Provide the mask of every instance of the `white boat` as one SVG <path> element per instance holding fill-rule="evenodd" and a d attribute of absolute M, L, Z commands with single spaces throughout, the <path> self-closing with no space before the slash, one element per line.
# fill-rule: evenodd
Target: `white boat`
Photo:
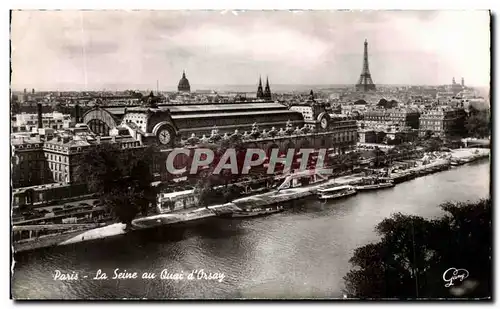
<path fill-rule="evenodd" d="M 361 185 L 355 186 L 356 190 L 360 191 L 365 190 L 374 190 L 386 188 L 394 187 L 394 183 L 389 182 L 385 182 L 383 183 L 374 184 L 368 185 Z"/>
<path fill-rule="evenodd" d="M 259 216 L 268 215 L 281 212 L 285 210 L 283 206 L 276 206 L 278 207 L 259 208 L 247 209 L 243 209 L 239 211 L 234 211 L 230 213 L 223 214 L 219 215 L 222 217 L 231 218 L 237 218 L 254 217 Z"/>
<path fill-rule="evenodd" d="M 357 193 L 356 189 L 352 186 L 339 186 L 337 187 L 328 188 L 322 189 L 318 189 L 317 194 L 319 199 L 323 200 L 332 199 L 336 199 L 354 195 Z"/>
<path fill-rule="evenodd" d="M 374 190 L 386 188 L 394 187 L 394 185 L 393 181 L 389 180 L 382 180 L 382 181 L 376 178 L 366 178 L 368 179 L 363 179 L 361 183 L 355 186 L 356 191 L 367 190 Z"/>

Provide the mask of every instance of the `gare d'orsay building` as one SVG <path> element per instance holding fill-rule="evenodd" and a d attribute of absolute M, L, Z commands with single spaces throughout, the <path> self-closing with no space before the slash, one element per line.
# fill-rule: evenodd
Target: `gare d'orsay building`
<path fill-rule="evenodd" d="M 214 103 L 194 104 L 190 103 L 156 104 L 152 94 L 144 100 L 143 104 L 136 106 L 97 106 L 85 113 L 82 118 L 96 134 L 105 135 L 109 132 L 129 134 L 145 145 L 155 144 L 161 149 L 158 160 L 162 164 L 155 164 L 155 172 L 160 175 L 161 180 L 167 180 L 172 176 L 167 174 L 163 163 L 171 149 L 178 147 L 193 148 L 211 143 L 216 144 L 223 140 L 238 140 L 247 148 L 260 148 L 269 153 L 271 149 L 278 148 L 285 154 L 289 148 L 299 149 L 304 148 L 327 148 L 332 153 L 342 153 L 355 147 L 357 140 L 357 128 L 355 120 L 328 113 L 325 106 L 315 102 L 312 92 L 310 98 L 305 102 L 289 107 L 269 100 L 259 99 L 251 101 L 235 101 L 231 103 Z M 184 72 L 179 85 L 180 92 L 186 93 L 191 90 Z M 177 155 L 175 165 L 182 166 L 188 158 Z"/>

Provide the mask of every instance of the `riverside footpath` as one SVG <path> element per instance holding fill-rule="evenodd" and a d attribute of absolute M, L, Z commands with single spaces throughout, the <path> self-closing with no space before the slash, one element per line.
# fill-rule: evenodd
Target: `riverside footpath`
<path fill-rule="evenodd" d="M 51 246 L 59 246 L 113 237 L 121 235 L 138 230 L 153 228 L 163 226 L 185 223 L 217 216 L 217 212 L 228 212 L 242 209 L 238 206 L 243 206 L 263 207 L 279 203 L 284 203 L 305 198 L 311 196 L 320 188 L 335 185 L 347 185 L 354 184 L 362 180 L 365 174 L 355 174 L 328 180 L 320 183 L 301 187 L 292 188 L 244 197 L 225 204 L 189 209 L 173 213 L 161 214 L 134 219 L 132 223 L 133 228 L 126 231 L 126 225 L 121 223 L 116 223 L 101 227 L 88 230 L 75 235 L 72 233 L 70 237 L 56 243 L 52 243 Z M 451 168 L 451 162 L 460 162 L 464 164 L 489 157 L 490 153 L 490 149 L 474 148 L 467 148 L 465 149 L 456 149 L 446 153 L 440 153 L 432 159 L 426 164 L 422 164 L 417 166 L 391 175 L 393 177 L 397 177 L 401 174 L 411 174 L 415 176 L 406 180 Z M 15 252 L 34 249 L 26 245 Z"/>

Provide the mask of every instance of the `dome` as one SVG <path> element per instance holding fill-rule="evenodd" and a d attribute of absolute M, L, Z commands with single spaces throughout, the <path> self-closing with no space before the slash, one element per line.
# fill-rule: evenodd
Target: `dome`
<path fill-rule="evenodd" d="M 190 85 L 188 80 L 186 77 L 185 73 L 184 71 L 182 77 L 180 80 L 178 86 L 178 91 L 181 92 L 190 92 Z"/>

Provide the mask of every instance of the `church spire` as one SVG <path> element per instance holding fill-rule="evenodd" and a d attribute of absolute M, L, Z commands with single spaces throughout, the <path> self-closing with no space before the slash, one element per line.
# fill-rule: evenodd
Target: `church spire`
<path fill-rule="evenodd" d="M 264 97 L 264 95 L 263 91 L 262 84 L 261 76 L 259 76 L 259 83 L 257 93 L 257 98 L 259 99 Z"/>
<path fill-rule="evenodd" d="M 271 92 L 269 84 L 269 80 L 267 76 L 266 77 L 266 84 L 264 92 L 264 98 L 268 100 L 271 100 L 272 98 Z"/>

